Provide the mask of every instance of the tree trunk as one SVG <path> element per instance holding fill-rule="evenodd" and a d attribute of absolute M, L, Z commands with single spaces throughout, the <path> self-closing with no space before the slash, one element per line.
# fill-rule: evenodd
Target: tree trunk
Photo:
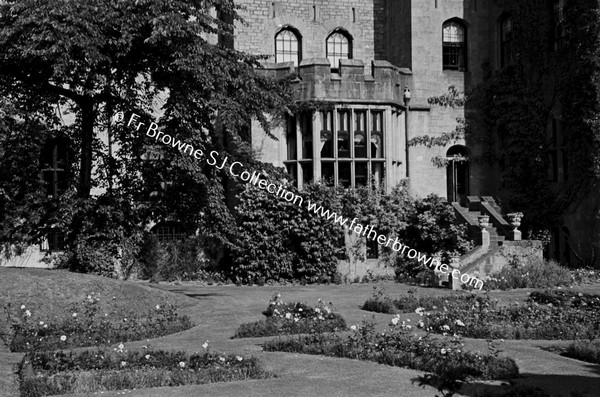
<path fill-rule="evenodd" d="M 81 109 L 81 150 L 80 173 L 78 191 L 78 196 L 81 198 L 87 198 L 90 196 L 91 186 L 91 180 L 93 161 L 93 150 L 94 128 L 95 117 L 94 108 L 94 103 L 90 100 L 82 102 Z"/>

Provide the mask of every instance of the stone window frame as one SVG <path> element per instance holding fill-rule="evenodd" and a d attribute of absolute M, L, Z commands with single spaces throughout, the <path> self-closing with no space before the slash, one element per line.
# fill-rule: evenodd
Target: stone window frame
<path fill-rule="evenodd" d="M 302 36 L 299 30 L 290 25 L 285 25 L 276 31 L 274 38 L 274 57 L 276 63 L 285 62 L 294 62 L 294 66 L 297 67 L 302 60 Z"/>
<path fill-rule="evenodd" d="M 387 158 L 385 154 L 386 141 L 386 107 L 368 105 L 338 106 L 331 109 L 308 113 L 304 116 L 299 116 L 290 117 L 285 134 L 287 140 L 286 147 L 294 149 L 296 153 L 286 153 L 285 167 L 300 188 L 305 184 L 314 180 L 331 177 L 335 186 L 341 185 L 352 188 L 359 186 L 370 186 L 377 188 L 385 183 L 386 168 Z M 299 129 L 304 129 L 301 117 L 313 120 L 312 132 L 313 136 L 313 158 L 302 157 L 303 147 L 302 133 L 295 133 Z M 356 157 L 356 148 L 354 140 L 357 114 L 361 115 L 365 118 L 364 122 L 357 123 L 365 128 L 364 134 L 366 150 L 364 156 Z M 339 146 L 339 131 L 345 132 L 348 136 L 348 150 L 340 153 Z M 347 113 L 344 125 L 340 125 L 340 113 Z M 290 143 L 290 138 L 296 141 Z"/>
<path fill-rule="evenodd" d="M 345 29 L 338 27 L 331 31 L 327 36 L 325 41 L 326 53 L 326 58 L 330 60 L 332 72 L 337 72 L 339 69 L 339 61 L 343 59 L 353 59 L 353 36 Z"/>
<path fill-rule="evenodd" d="M 467 54 L 468 52 L 468 27 L 465 21 L 458 18 L 452 18 L 442 23 L 442 66 L 443 70 L 458 71 L 463 72 L 467 70 L 468 60 Z M 450 28 L 455 28 L 455 31 L 451 31 Z"/>

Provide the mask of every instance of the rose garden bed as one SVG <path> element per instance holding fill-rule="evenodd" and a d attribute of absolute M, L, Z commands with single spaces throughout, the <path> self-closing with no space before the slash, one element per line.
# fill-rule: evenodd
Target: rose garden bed
<path fill-rule="evenodd" d="M 87 351 L 80 353 L 46 352 L 36 352 L 26 355 L 19 368 L 20 390 L 23 396 L 34 397 L 61 394 L 101 392 L 117 390 L 186 385 L 252 379 L 263 379 L 271 376 L 257 359 L 231 355 L 220 355 L 216 353 L 197 353 L 190 355 L 184 352 L 151 351 L 131 352 L 124 350 L 124 345 L 115 351 L 105 350 Z"/>
<path fill-rule="evenodd" d="M 464 351 L 460 338 L 444 339 L 435 338 L 428 334 L 420 337 L 410 331 L 411 327 L 404 324 L 398 326 L 396 321 L 387 332 L 376 332 L 373 323 L 366 322 L 361 326 L 351 326 L 352 334 L 344 338 L 336 334 L 327 334 L 319 333 L 295 337 L 282 337 L 266 342 L 262 347 L 267 351 L 279 351 L 340 357 L 378 362 L 387 365 L 403 367 L 430 372 L 443 379 L 463 380 L 478 379 L 506 379 L 518 376 L 518 368 L 511 358 L 492 355 L 482 355 Z"/>
<path fill-rule="evenodd" d="M 332 304 L 327 305 L 319 299 L 317 306 L 311 307 L 303 303 L 284 303 L 281 299 L 281 295 L 278 293 L 272 297 L 266 310 L 262 313 L 267 319 L 240 325 L 233 338 L 263 337 L 267 336 L 297 334 L 319 332 L 331 332 L 340 331 L 346 329 L 346 323 L 342 316 L 335 312 Z"/>
<path fill-rule="evenodd" d="M 6 311 L 10 330 L 5 339 L 11 351 L 16 352 L 23 352 L 32 350 L 47 350 L 104 345 L 163 336 L 191 328 L 193 324 L 187 316 L 178 315 L 176 306 L 170 304 L 162 303 L 147 309 L 145 314 L 103 313 L 99 311 L 100 298 L 90 294 L 82 302 L 72 305 L 71 309 L 58 318 L 50 318 L 36 313 L 35 309 L 22 305 L 16 311 L 7 306 Z"/>

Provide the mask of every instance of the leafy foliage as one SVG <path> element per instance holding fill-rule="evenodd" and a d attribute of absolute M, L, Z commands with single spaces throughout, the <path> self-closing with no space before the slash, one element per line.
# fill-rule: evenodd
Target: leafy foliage
<path fill-rule="evenodd" d="M 239 196 L 239 202 L 236 208 L 238 223 L 235 238 L 230 244 L 232 261 L 232 273 L 237 279 L 250 282 L 257 278 L 263 277 L 267 280 L 303 280 L 309 282 L 331 280 L 337 271 L 337 257 L 342 247 L 339 243 L 343 230 L 331 221 L 307 212 L 306 203 L 309 199 L 326 208 L 334 208 L 338 207 L 335 191 L 319 184 L 311 185 L 301 193 L 289 182 L 284 174 L 274 169 L 269 174 L 269 181 L 302 198 L 304 205 L 300 206 L 300 199 L 290 202 L 276 195 L 250 185 L 246 186 Z"/>
<path fill-rule="evenodd" d="M 588 362 L 600 365 L 600 338 L 599 340 L 589 341 L 575 341 L 568 346 L 563 353 L 563 355 L 569 357 Z"/>
<path fill-rule="evenodd" d="M 600 45 L 596 39 L 600 30 L 600 22 L 597 3 L 591 0 L 577 0 L 565 2 L 561 24 L 564 37 L 559 37 L 551 6 L 543 0 L 525 2 L 517 0 L 500 0 L 497 5 L 512 18 L 512 61 L 496 71 L 489 63 L 483 65 L 485 78 L 463 95 L 454 87 L 449 87 L 448 93 L 430 98 L 428 103 L 438 106 L 457 109 L 461 115 L 454 130 L 435 136 L 414 137 L 410 145 L 443 146 L 460 140 L 482 154 L 469 160 L 499 167 L 502 186 L 498 194 L 506 211 L 523 211 L 525 215 L 522 230 L 528 233 L 536 234 L 559 226 L 561 216 L 571 204 L 574 208 L 589 194 L 597 190 L 600 174 L 600 77 Z M 563 172 L 554 180 L 548 176 L 552 172 L 551 155 L 561 145 L 564 156 Z M 595 246 L 591 254 L 574 251 L 574 255 L 581 264 L 590 265 L 599 254 Z M 559 142 L 550 134 L 553 117 L 557 119 L 564 138 Z M 440 168 L 446 165 L 446 158 L 435 157 L 431 160 Z M 595 236 L 599 227 L 596 219 L 588 227 Z M 588 214 L 597 213 L 597 207 Z"/>
<path fill-rule="evenodd" d="M 118 252 L 140 236 L 141 228 L 151 220 L 156 222 L 171 218 L 182 219 L 190 230 L 200 229 L 207 236 L 224 243 L 228 236 L 231 216 L 225 202 L 226 175 L 175 150 L 162 150 L 156 161 L 144 160 L 149 143 L 147 137 L 122 123 L 115 125 L 112 118 L 115 112 L 124 112 L 127 118 L 133 112 L 143 115 L 141 122 L 147 129 L 155 114 L 161 115 L 157 121 L 164 132 L 191 143 L 206 153 L 213 149 L 240 159 L 251 159 L 249 148 L 243 141 L 250 119 L 257 119 L 268 132 L 271 117 L 285 111 L 292 98 L 288 80 L 276 81 L 256 73 L 259 58 L 229 48 L 225 43 L 231 35 L 233 21 L 240 19 L 231 0 L 189 1 L 115 1 L 99 0 L 75 3 L 52 0 L 40 4 L 37 0 L 9 1 L 0 4 L 0 97 L 11 99 L 13 108 L 0 107 L 0 143 L 4 152 L 13 154 L 23 166 L 18 172 L 22 188 L 2 176 L 0 204 L 6 213 L 0 236 L 4 244 L 37 241 L 51 227 L 58 227 L 67 234 L 70 269 L 108 274 L 110 266 L 85 265 L 90 256 L 84 252 L 106 246 L 105 255 L 118 259 Z M 37 195 L 34 180 L 38 174 L 39 149 L 47 136 L 60 133 L 68 142 L 71 154 L 65 167 L 69 170 L 68 188 L 53 200 Z M 116 150 L 111 158 L 99 131 L 108 131 Z M 11 195 L 19 199 L 18 206 L 7 199 Z M 219 38 L 219 44 L 205 38 L 211 35 Z M 7 126 L 17 126 L 9 137 Z M 38 134 L 42 128 L 50 132 Z"/>

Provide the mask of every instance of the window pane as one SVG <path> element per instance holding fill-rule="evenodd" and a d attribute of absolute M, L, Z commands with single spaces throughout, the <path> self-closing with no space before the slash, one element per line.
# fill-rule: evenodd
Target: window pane
<path fill-rule="evenodd" d="M 354 141 L 354 158 L 367 158 L 366 141 L 366 112 L 361 111 L 359 112 L 355 112 L 355 118 Z"/>
<path fill-rule="evenodd" d="M 339 111 L 338 114 L 338 120 L 339 118 L 337 137 L 338 153 L 338 157 L 343 158 L 350 158 L 350 136 L 348 131 L 350 120 L 350 112 L 346 111 Z"/>
<path fill-rule="evenodd" d="M 443 42 L 460 43 L 464 43 L 464 28 L 457 23 L 453 22 L 452 23 L 446 24 L 443 29 Z"/>
<path fill-rule="evenodd" d="M 299 41 L 296 35 L 290 30 L 284 29 L 278 33 L 275 39 L 275 62 L 293 62 L 296 67 L 300 63 Z"/>
<path fill-rule="evenodd" d="M 298 181 L 297 174 L 297 164 L 295 163 L 291 164 L 286 164 L 286 168 L 288 173 L 296 183 Z"/>
<path fill-rule="evenodd" d="M 344 187 L 350 187 L 351 185 L 351 163 L 349 162 L 342 162 L 338 163 L 338 176 L 339 174 L 338 181 L 339 185 L 343 186 Z"/>
<path fill-rule="evenodd" d="M 333 119 L 333 112 L 330 111 L 321 112 L 322 129 L 320 138 L 321 148 L 321 158 L 333 158 L 333 125 L 332 127 Z"/>
<path fill-rule="evenodd" d="M 368 164 L 365 162 L 358 162 L 356 163 L 355 164 L 355 185 L 356 187 L 363 186 L 367 186 L 368 182 Z"/>
<path fill-rule="evenodd" d="M 377 111 L 372 113 L 372 123 L 371 140 L 370 144 L 371 148 L 371 158 L 384 158 L 383 133 L 383 112 Z"/>
<path fill-rule="evenodd" d="M 287 160 L 293 160 L 297 159 L 297 147 L 296 124 L 296 117 L 288 117 L 286 140 L 287 139 Z"/>
<path fill-rule="evenodd" d="M 371 173 L 372 171 L 372 178 L 374 182 L 374 188 L 378 188 L 383 185 L 384 179 L 384 174 L 385 166 L 384 162 L 372 162 L 371 166 L 372 168 Z"/>
<path fill-rule="evenodd" d="M 301 122 L 302 144 L 302 159 L 313 159 L 312 146 L 313 141 L 312 138 L 312 114 L 308 113 L 304 113 L 301 117 Z"/>
<path fill-rule="evenodd" d="M 309 183 L 313 181 L 313 166 L 312 162 L 308 163 L 303 163 L 301 164 L 303 176 L 303 184 L 305 184 Z"/>
<path fill-rule="evenodd" d="M 330 185 L 334 185 L 334 163 L 332 162 L 322 162 L 321 165 L 321 179 L 326 183 Z"/>

